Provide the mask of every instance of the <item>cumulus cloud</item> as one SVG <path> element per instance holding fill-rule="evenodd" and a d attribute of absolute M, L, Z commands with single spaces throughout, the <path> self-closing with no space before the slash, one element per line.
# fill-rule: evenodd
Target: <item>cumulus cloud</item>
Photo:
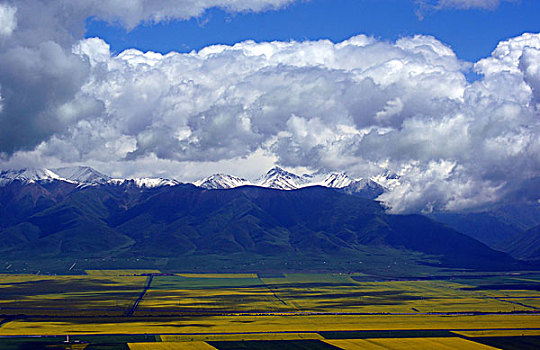
<path fill-rule="evenodd" d="M 0 3 L 0 36 L 10 36 L 17 26 L 17 20 L 16 16 L 17 8 L 9 5 Z"/>
<path fill-rule="evenodd" d="M 523 73 L 525 82 L 529 85 L 533 92 L 534 100 L 537 104 L 540 103 L 540 43 L 535 43 L 538 45 L 535 47 L 529 46 L 525 47 L 519 61 L 519 68 Z"/>
<path fill-rule="evenodd" d="M 86 19 L 99 18 L 131 28 L 142 22 L 156 22 L 188 18 L 202 14 L 208 8 L 219 7 L 231 12 L 248 11 L 261 11 L 285 6 L 293 0 L 209 0 L 203 1 L 181 0 L 86 0 L 79 1 L 65 0 L 8 0 L 0 3 L 0 83 L 3 98 L 0 113 L 0 156 L 8 157 L 18 150 L 29 150 L 58 133 L 91 115 L 96 116 L 103 114 L 100 103 L 81 96 L 81 87 L 89 78 L 90 69 L 104 58 L 94 51 L 91 57 L 72 49 L 84 35 Z"/>
<path fill-rule="evenodd" d="M 0 107 L 0 151 L 5 155 L 1 167 L 88 164 L 116 176 L 154 175 L 194 180 L 214 172 L 229 172 L 250 178 L 275 163 L 288 167 L 320 171 L 346 171 L 355 176 L 376 176 L 388 170 L 401 177 L 386 184 L 393 189 L 381 197 L 395 212 L 428 212 L 432 210 L 465 210 L 492 203 L 521 189 L 540 175 L 539 61 L 540 34 L 526 34 L 500 43 L 491 56 L 472 64 L 459 60 L 451 49 L 433 37 L 420 35 L 387 42 L 360 35 L 336 44 L 327 40 L 296 42 L 243 42 L 230 46 L 214 45 L 195 52 L 162 54 L 131 49 L 118 54 L 111 53 L 109 45 L 99 38 L 81 39 L 85 17 L 96 16 L 130 27 L 142 21 L 152 22 L 198 15 L 208 7 L 219 6 L 231 11 L 256 11 L 287 5 L 288 1 L 217 1 L 199 2 L 133 0 L 128 10 L 125 1 L 18 1 L 9 4 L 17 7 L 17 27 L 4 42 L 0 41 Z M 481 79 L 469 84 L 464 73 L 473 68 Z M 159 12 L 165 3 L 171 6 L 167 13 Z"/>
<path fill-rule="evenodd" d="M 430 36 L 415 36 L 392 42 L 383 42 L 361 35 L 336 44 L 329 41 L 241 43 L 231 46 L 210 46 L 198 52 L 161 54 L 128 50 L 116 56 L 111 54 L 107 44 L 96 38 L 81 41 L 72 49 L 84 62 L 90 62 L 91 71 L 73 106 L 63 107 L 65 118 L 76 119 L 74 111 L 85 110 L 95 115 L 75 120 L 66 132 L 58 133 L 40 145 L 40 155 L 65 163 L 113 164 L 129 173 L 138 165 L 153 163 L 173 176 L 184 179 L 201 174 L 196 169 L 239 172 L 237 165 L 262 153 L 265 166 L 272 159 L 284 166 L 306 168 L 315 171 L 345 170 L 356 176 L 374 176 L 388 169 L 400 175 L 400 184 L 381 198 L 397 212 L 416 212 L 436 210 L 464 210 L 499 200 L 518 183 L 539 176 L 540 155 L 538 110 L 535 105 L 538 71 L 535 59 L 538 35 L 527 34 L 501 43 L 491 56 L 476 63 L 473 67 L 483 78 L 470 84 L 463 75 L 470 65 L 459 60 L 451 49 Z"/>
<path fill-rule="evenodd" d="M 451 105 L 462 98 L 466 81 L 461 71 L 464 67 L 451 50 L 430 37 L 415 37 L 388 44 L 361 36 L 339 44 L 324 41 L 299 43 L 293 42 L 256 43 L 246 42 L 231 46 L 213 46 L 191 54 L 172 53 L 165 55 L 128 50 L 94 67 L 96 77 L 102 75 L 107 78 L 91 81 L 82 89 L 106 106 L 108 114 L 115 116 L 106 122 L 114 124 L 113 128 L 136 140 L 136 148 L 126 156 L 131 159 L 152 153 L 159 157 L 178 160 L 217 160 L 246 156 L 262 146 L 277 151 L 281 148 L 296 148 L 299 153 L 282 151 L 282 164 L 290 166 L 314 166 L 312 156 L 302 156 L 300 152 L 321 148 L 318 157 L 334 158 L 323 153 L 332 149 L 337 153 L 347 142 L 356 143 L 366 129 L 400 127 L 407 116 L 437 111 L 445 102 Z M 90 60 L 98 61 L 106 57 L 107 44 L 96 39 L 89 39 L 79 45 L 78 50 Z M 389 113 L 396 101 L 400 101 L 400 110 Z M 99 59 L 93 58 L 92 50 L 98 53 Z"/>

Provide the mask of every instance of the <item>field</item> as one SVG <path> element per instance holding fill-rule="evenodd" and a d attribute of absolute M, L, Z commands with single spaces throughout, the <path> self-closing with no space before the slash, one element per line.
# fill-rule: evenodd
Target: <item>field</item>
<path fill-rule="evenodd" d="M 472 349 L 492 349 L 494 348 L 465 339 L 452 337 L 453 338 L 393 338 L 371 339 L 341 340 L 327 340 L 326 343 L 336 346 L 342 349 L 352 350 L 359 349 L 422 349 L 461 349 L 465 350 Z"/>
<path fill-rule="evenodd" d="M 16 315 L 21 314 L 30 315 L 69 316 L 122 315 L 138 296 L 145 284 L 146 277 L 142 276 L 95 275 L 57 276 L 29 275 L 0 275 L 0 310 L 1 314 Z"/>
<path fill-rule="evenodd" d="M 357 274 L 202 274 L 196 273 L 163 274 L 156 270 L 91 270 L 85 275 L 55 276 L 0 274 L 0 349 L 36 349 L 52 346 L 61 349 L 270 349 L 278 347 L 289 349 L 452 348 L 475 349 L 502 348 L 540 346 L 540 275 L 533 273 L 475 275 L 463 272 L 450 276 L 426 277 L 415 280 L 389 280 L 376 276 Z M 69 334 L 71 343 L 63 342 Z"/>

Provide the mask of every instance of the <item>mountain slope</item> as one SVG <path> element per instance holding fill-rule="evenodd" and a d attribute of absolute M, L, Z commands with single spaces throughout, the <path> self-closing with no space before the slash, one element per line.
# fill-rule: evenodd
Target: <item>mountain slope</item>
<path fill-rule="evenodd" d="M 523 232 L 515 227 L 501 221 L 500 219 L 488 212 L 481 212 L 479 213 L 433 213 L 430 217 L 476 239 L 493 248 L 499 247 L 501 243 Z"/>
<path fill-rule="evenodd" d="M 43 210 L 37 211 L 0 232 L 0 247 L 4 247 L 4 254 L 13 255 L 25 254 L 34 258 L 53 257 L 75 257 L 79 256 L 92 257 L 101 257 L 116 253 L 120 249 L 134 243 L 131 239 L 114 229 L 111 225 L 111 220 L 151 194 L 164 188 L 141 190 L 138 186 L 102 184 L 98 186 L 82 187 L 75 187 L 55 203 L 48 192 L 47 197 L 51 202 Z M 18 244 L 7 244 L 10 242 L 18 242 Z M 11 204 L 8 209 L 15 209 Z"/>
<path fill-rule="evenodd" d="M 524 200 L 520 201 L 495 205 L 480 212 L 466 213 L 449 213 L 441 212 L 430 214 L 431 218 L 444 223 L 460 232 L 464 233 L 482 242 L 495 249 L 503 251 L 507 251 L 508 245 L 513 239 L 518 237 L 524 232 L 540 224 L 540 204 L 536 201 L 527 201 Z"/>
<path fill-rule="evenodd" d="M 501 244 L 501 247 L 504 247 L 504 251 L 508 253 L 512 256 L 519 259 L 528 260 L 540 260 L 540 224 L 518 235 L 507 240 Z"/>
<path fill-rule="evenodd" d="M 364 198 L 371 199 L 375 199 L 385 192 L 385 188 L 371 179 L 362 179 L 358 180 L 354 180 L 348 185 L 339 189 L 346 193 Z"/>
<path fill-rule="evenodd" d="M 159 258 L 174 259 L 181 265 L 191 258 L 211 264 L 218 256 L 229 260 L 230 266 L 241 266 L 264 259 L 271 258 L 279 262 L 290 261 L 300 264 L 311 259 L 317 266 L 323 263 L 334 269 L 343 269 L 342 261 L 363 261 L 367 264 L 389 264 L 376 257 L 382 252 L 389 260 L 409 260 L 408 265 L 436 259 L 442 266 L 476 268 L 510 268 L 517 263 L 506 255 L 495 251 L 475 240 L 422 216 L 416 215 L 407 216 L 387 215 L 377 202 L 345 194 L 323 187 L 310 187 L 298 190 L 285 191 L 249 186 L 222 191 L 205 190 L 191 185 L 152 188 L 104 184 L 84 188 L 79 187 L 42 210 L 28 212 L 26 217 L 0 230 L 0 252 L 4 257 L 31 256 L 35 259 L 44 258 L 98 258 L 109 257 L 126 261 L 142 258 Z"/>
<path fill-rule="evenodd" d="M 28 182 L 16 180 L 4 186 L 0 186 L 0 229 L 20 222 L 29 217 L 63 201 L 77 186 L 77 184 L 63 181 L 37 181 Z"/>

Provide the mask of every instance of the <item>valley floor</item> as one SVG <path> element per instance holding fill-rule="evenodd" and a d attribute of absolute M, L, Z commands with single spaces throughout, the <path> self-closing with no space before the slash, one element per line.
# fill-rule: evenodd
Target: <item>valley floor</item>
<path fill-rule="evenodd" d="M 429 278 L 390 280 L 358 273 L 354 274 L 163 274 L 157 270 L 92 270 L 83 275 L 50 276 L 11 274 L 0 275 L 0 349 L 189 349 L 354 349 L 379 348 L 402 349 L 418 348 L 507 349 L 540 348 L 540 274 L 532 272 L 496 273 L 483 274 L 465 273 Z M 69 334 L 69 342 L 64 342 Z"/>

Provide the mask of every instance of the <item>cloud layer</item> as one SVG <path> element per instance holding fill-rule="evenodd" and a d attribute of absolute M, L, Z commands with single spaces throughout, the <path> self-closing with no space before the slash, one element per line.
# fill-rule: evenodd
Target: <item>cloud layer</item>
<path fill-rule="evenodd" d="M 502 1 L 511 2 L 516 0 L 416 0 L 417 4 L 424 8 L 441 9 L 447 8 L 468 9 L 485 9 L 492 10 L 498 7 Z"/>
<path fill-rule="evenodd" d="M 122 24 L 130 29 L 143 21 L 153 23 L 175 19 L 185 19 L 202 14 L 207 8 L 220 7 L 230 12 L 253 11 L 261 11 L 285 6 L 293 0 L 208 0 L 204 1 L 180 0 L 12 0 L 0 2 L 0 85 L 1 107 L 0 122 L 3 127 L 0 131 L 0 154 L 9 155 L 18 150 L 31 149 L 57 132 L 63 130 L 67 124 L 88 117 L 88 113 L 95 116 L 102 105 L 80 95 L 81 87 L 89 78 L 90 66 L 84 58 L 72 53 L 72 46 L 84 36 L 86 19 L 95 17 Z"/>
<path fill-rule="evenodd" d="M 360 35 L 337 44 L 328 41 L 241 43 L 231 46 L 210 46 L 198 52 L 162 54 L 129 50 L 113 56 L 106 42 L 98 38 L 81 40 L 85 17 L 98 16 L 131 27 L 142 21 L 157 21 L 195 16 L 211 6 L 221 6 L 230 11 L 258 11 L 286 5 L 289 1 L 132 1 L 128 10 L 125 1 L 45 2 L 24 0 L 10 3 L 0 13 L 0 21 L 16 23 L 0 40 L 0 125 L 0 150 L 3 154 L 2 167 L 88 164 L 116 176 L 159 175 L 190 181 L 216 171 L 251 177 L 275 162 L 287 167 L 321 171 L 344 170 L 355 176 L 376 176 L 388 169 L 400 175 L 399 183 L 388 183 L 394 190 L 381 197 L 397 212 L 471 209 L 497 201 L 540 176 L 540 34 L 526 34 L 500 43 L 491 56 L 472 65 L 459 60 L 450 48 L 429 35 L 406 37 L 391 43 Z M 472 68 L 482 77 L 471 84 L 464 75 Z M 164 4 L 170 5 L 167 13 L 160 12 Z"/>

